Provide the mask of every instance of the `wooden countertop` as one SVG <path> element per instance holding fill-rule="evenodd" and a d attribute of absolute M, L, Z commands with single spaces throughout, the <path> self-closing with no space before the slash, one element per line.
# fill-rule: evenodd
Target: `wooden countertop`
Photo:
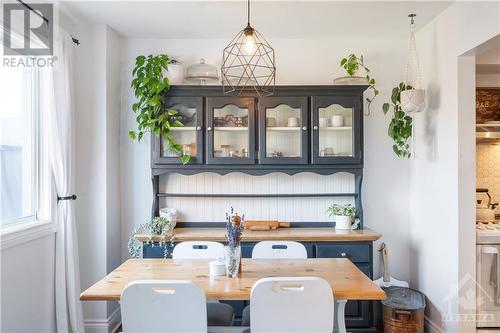
<path fill-rule="evenodd" d="M 373 230 L 366 228 L 362 230 L 336 230 L 333 228 L 324 227 L 320 228 L 305 228 L 294 227 L 290 228 L 280 228 L 276 230 L 266 231 L 245 230 L 243 235 L 242 242 L 256 242 L 264 240 L 286 240 L 308 242 L 323 242 L 346 241 L 374 241 L 379 239 L 381 235 Z M 174 231 L 174 242 L 191 241 L 216 241 L 221 242 L 225 241 L 225 228 L 176 228 Z M 137 235 L 136 239 L 143 241 L 148 239 L 150 235 Z M 159 236 L 153 236 L 153 240 L 159 240 Z"/>
<path fill-rule="evenodd" d="M 382 300 L 386 298 L 384 291 L 376 285 L 348 259 L 315 259 L 242 259 L 242 273 L 235 279 L 224 276 L 209 277 L 209 260 L 198 259 L 194 260 L 148 259 L 130 259 L 81 294 L 79 298 L 83 301 L 119 301 L 123 290 L 130 282 L 137 280 L 191 280 L 204 290 L 207 300 L 248 300 L 253 285 L 261 278 L 275 276 L 318 276 L 329 282 L 335 299 L 342 300 Z"/>

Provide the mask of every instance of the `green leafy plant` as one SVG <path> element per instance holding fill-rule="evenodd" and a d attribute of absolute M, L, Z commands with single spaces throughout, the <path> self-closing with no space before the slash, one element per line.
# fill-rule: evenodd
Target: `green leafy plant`
<path fill-rule="evenodd" d="M 376 97 L 379 93 L 379 90 L 375 86 L 376 81 L 370 74 L 370 70 L 364 63 L 364 58 L 362 54 L 358 57 L 354 54 L 350 54 L 345 58 L 341 59 L 340 66 L 344 68 L 349 76 L 353 77 L 360 68 L 364 70 L 366 79 L 369 85 L 369 89 L 373 90 L 373 97 L 369 98 L 365 98 L 368 103 L 368 110 L 370 110 L 371 104 Z"/>
<path fill-rule="evenodd" d="M 175 143 L 173 136 L 170 130 L 171 127 L 182 127 L 183 125 L 175 116 L 178 111 L 171 109 L 165 109 L 163 105 L 163 99 L 170 86 L 168 78 L 163 75 L 164 71 L 168 71 L 169 64 L 177 63 L 176 59 L 171 59 L 167 54 L 155 55 L 157 56 L 149 55 L 147 56 L 141 55 L 136 58 L 135 66 L 132 73 L 133 78 L 131 86 L 138 101 L 132 105 L 132 111 L 137 115 L 136 120 L 138 127 L 136 131 L 129 131 L 129 135 L 132 140 L 136 139 L 140 142 L 146 132 L 150 132 L 155 135 L 164 137 L 167 141 L 169 150 L 177 152 L 182 163 L 186 164 L 191 157 L 182 153 L 182 145 Z"/>
<path fill-rule="evenodd" d="M 332 204 L 327 210 L 329 212 L 329 216 L 347 216 L 351 218 L 352 226 L 350 227 L 354 230 L 358 228 L 360 221 L 358 217 L 357 216 L 357 209 L 351 204 L 340 205 L 336 204 Z"/>
<path fill-rule="evenodd" d="M 396 155 L 400 157 L 407 158 L 411 157 L 411 150 L 409 141 L 412 135 L 412 131 L 413 121 L 412 117 L 407 114 L 402 110 L 400 102 L 400 95 L 402 91 L 413 89 L 410 85 L 405 85 L 404 83 L 400 83 L 399 85 L 393 88 L 391 96 L 392 108 L 393 112 L 391 121 L 388 130 L 388 135 L 394 140 L 393 150 Z M 390 103 L 383 103 L 383 111 L 386 115 L 391 108 Z"/>
<path fill-rule="evenodd" d="M 163 217 L 156 217 L 136 227 L 129 237 L 128 246 L 129 253 L 132 258 L 140 258 L 142 246 L 142 242 L 136 239 L 136 236 L 140 234 L 149 233 L 148 237 L 144 242 L 149 245 L 155 246 L 155 243 L 153 239 L 154 236 L 160 236 L 158 243 L 158 246 L 163 246 L 164 252 L 164 258 L 168 258 L 169 250 L 173 245 L 173 234 L 174 224 Z"/>

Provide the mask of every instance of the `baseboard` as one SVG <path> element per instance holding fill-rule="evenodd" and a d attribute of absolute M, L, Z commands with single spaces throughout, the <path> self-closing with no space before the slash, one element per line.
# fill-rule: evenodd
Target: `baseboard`
<path fill-rule="evenodd" d="M 106 319 L 87 319 L 84 321 L 85 331 L 87 333 L 113 333 L 117 332 L 121 324 L 121 316 L 120 309 L 119 307 Z"/>
<path fill-rule="evenodd" d="M 435 323 L 427 316 L 425 316 L 424 321 L 424 332 L 429 333 L 442 333 L 444 332 L 442 328 L 440 327 Z"/>

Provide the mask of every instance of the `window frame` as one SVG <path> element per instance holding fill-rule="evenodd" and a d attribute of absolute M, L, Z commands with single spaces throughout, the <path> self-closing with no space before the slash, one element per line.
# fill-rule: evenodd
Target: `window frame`
<path fill-rule="evenodd" d="M 41 87 L 41 70 L 34 67 L 26 74 L 30 81 L 25 84 L 31 85 L 31 95 L 28 103 L 30 110 L 32 135 L 30 140 L 33 148 L 31 165 L 32 181 L 32 190 L 33 194 L 31 202 L 32 207 L 30 215 L 0 222 L 0 249 L 11 247 L 27 241 L 46 236 L 56 231 L 56 224 L 54 220 L 55 212 L 57 203 L 55 187 L 53 181 L 49 156 L 48 151 L 47 136 L 42 134 L 47 127 L 47 120 L 41 113 L 42 108 Z M 12 38 L 22 38 L 13 32 Z M 0 23 L 0 31 L 3 33 L 4 29 Z"/>

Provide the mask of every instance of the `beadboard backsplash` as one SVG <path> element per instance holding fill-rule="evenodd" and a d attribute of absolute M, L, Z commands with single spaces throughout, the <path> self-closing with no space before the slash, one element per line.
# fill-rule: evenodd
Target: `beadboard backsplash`
<path fill-rule="evenodd" d="M 493 202 L 500 202 L 500 145 L 477 144 L 476 148 L 477 162 L 477 187 L 488 188 L 492 197 Z M 478 194 L 476 198 L 480 199 L 487 200 L 486 195 Z"/>
<path fill-rule="evenodd" d="M 336 193 L 355 193 L 355 178 L 352 174 L 342 172 L 326 176 L 310 173 L 302 173 L 291 176 L 280 173 L 276 173 L 260 176 L 252 176 L 240 173 L 231 173 L 223 176 L 211 173 L 204 173 L 190 176 L 175 174 L 160 177 L 160 192 L 200 194 L 251 194 Z M 246 219 L 277 219 L 281 221 L 296 222 L 325 222 L 334 221 L 328 216 L 327 209 L 332 203 L 344 204 L 349 203 L 354 204 L 354 197 L 259 198 L 187 198 L 161 198 L 159 207 L 168 207 L 177 208 L 179 215 L 177 220 L 185 222 L 223 222 L 225 213 L 232 205 L 237 212 L 245 214 Z"/>

